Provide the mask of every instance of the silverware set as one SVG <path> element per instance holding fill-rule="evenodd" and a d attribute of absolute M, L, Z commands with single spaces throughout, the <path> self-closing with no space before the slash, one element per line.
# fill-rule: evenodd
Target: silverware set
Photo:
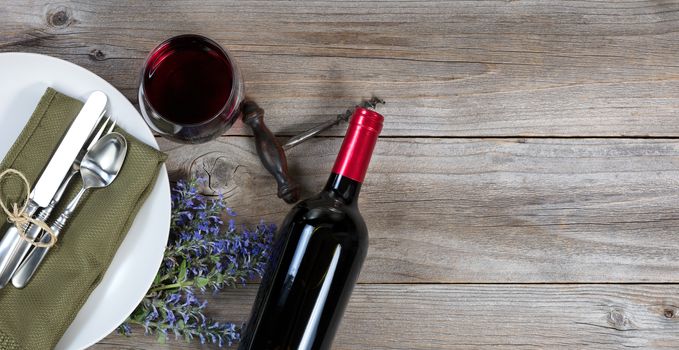
<path fill-rule="evenodd" d="M 121 169 L 127 153 L 127 141 L 121 134 L 114 132 L 115 122 L 105 116 L 107 101 L 106 94 L 98 91 L 91 94 L 54 153 L 30 192 L 28 204 L 25 211 L 30 216 L 49 224 L 55 237 L 60 234 L 87 191 L 91 189 L 106 187 L 114 181 Z M 0 245 L 0 289 L 11 280 L 13 285 L 18 288 L 25 287 L 49 251 L 49 247 L 35 246 L 21 238 L 17 229 L 11 224 L 6 224 L 0 231 L 4 233 Z M 64 194 L 79 173 L 83 184 L 79 193 L 55 219 L 51 220 L 53 210 L 61 201 Z M 27 238 L 43 243 L 48 243 L 52 237 L 35 224 L 23 227 Z"/>

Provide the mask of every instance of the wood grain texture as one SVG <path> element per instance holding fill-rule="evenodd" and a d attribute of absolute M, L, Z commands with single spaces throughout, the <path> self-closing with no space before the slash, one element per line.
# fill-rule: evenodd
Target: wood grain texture
<path fill-rule="evenodd" d="M 679 136 L 676 112 L 679 102 L 679 67 L 676 54 L 679 47 L 679 3 L 670 1 L 473 1 L 248 1 L 186 0 L 176 1 L 41 1 L 17 2 L 0 0 L 0 51 L 24 51 L 48 54 L 77 63 L 104 77 L 135 102 L 137 78 L 144 57 L 156 44 L 173 35 L 187 32 L 207 34 L 232 51 L 246 78 L 246 92 L 266 110 L 272 130 L 284 136 L 299 132 L 375 93 L 388 101 L 384 136 L 509 136 L 550 135 L 554 136 L 637 135 Z M 246 129 L 235 127 L 231 134 L 248 134 Z M 339 128 L 328 134 L 341 135 Z"/>
<path fill-rule="evenodd" d="M 424 282 L 457 282 L 675 282 L 679 281 L 679 261 L 676 256 L 679 245 L 677 237 L 679 191 L 677 187 L 679 142 L 672 140 L 566 139 L 408 139 L 392 138 L 379 141 L 359 202 L 370 232 L 370 250 L 360 280 L 365 283 Z M 200 147 L 183 146 L 161 140 L 161 148 L 169 153 L 168 167 L 174 172 L 211 173 L 212 187 L 224 193 L 244 221 L 257 222 L 260 216 L 279 223 L 290 207 L 275 197 L 275 182 L 259 163 L 252 140 L 245 137 L 224 137 Z M 306 196 L 322 188 L 341 142 L 341 138 L 320 138 L 292 150 L 289 159 L 292 174 L 302 185 Z"/>
<path fill-rule="evenodd" d="M 650 285 L 359 285 L 355 290 L 332 349 L 380 350 L 445 349 L 618 349 L 628 348 L 649 349 L 675 349 L 679 339 L 678 325 L 679 287 L 674 285 L 664 286 Z M 245 289 L 233 290 L 214 297 L 210 302 L 221 307 L 212 309 L 214 317 L 239 322 L 246 319 L 256 291 L 255 285 Z M 157 345 L 154 338 L 140 336 L 129 339 L 119 335 L 111 335 L 95 346 L 95 350 L 151 349 L 156 350 L 202 348 L 196 345 L 172 341 L 165 345 Z"/>
<path fill-rule="evenodd" d="M 679 125 L 676 114 L 679 109 L 679 1 L 570 1 L 276 1 L 158 0 L 150 1 L 34 0 L 22 2 L 0 0 L 0 52 L 22 51 L 49 54 L 78 64 L 103 77 L 136 103 L 137 77 L 145 55 L 164 38 L 188 32 L 206 34 L 230 50 L 245 75 L 247 94 L 266 110 L 268 126 L 282 139 L 323 121 L 374 93 L 389 102 L 381 111 L 388 117 L 359 203 L 370 229 L 370 248 L 366 264 L 335 344 L 335 349 L 618 349 L 622 348 L 671 349 L 678 343 L 679 242 L 675 228 L 679 223 Z M 290 207 L 275 198 L 276 186 L 257 159 L 248 129 L 237 123 L 224 138 L 201 146 L 181 146 L 159 139 L 173 176 L 208 172 L 212 178 L 208 191 L 223 190 L 242 221 L 253 223 L 261 218 L 279 223 Z M 340 143 L 343 126 L 288 152 L 290 167 L 308 195 L 322 187 Z M 209 311 L 217 318 L 241 322 L 247 318 L 256 285 L 211 297 Z M 153 337 L 125 338 L 112 334 L 93 349 L 187 349 L 210 348 L 176 342 L 159 346 Z"/>

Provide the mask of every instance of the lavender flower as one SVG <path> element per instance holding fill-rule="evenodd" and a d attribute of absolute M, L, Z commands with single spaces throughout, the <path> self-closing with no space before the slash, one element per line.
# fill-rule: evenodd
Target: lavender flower
<path fill-rule="evenodd" d="M 190 341 L 197 338 L 200 342 L 231 346 L 240 340 L 241 327 L 231 322 L 219 322 L 208 318 L 203 314 L 208 303 L 198 295 L 210 290 L 215 293 L 227 287 L 236 287 L 263 274 L 270 251 L 276 225 L 261 223 L 251 229 L 241 225 L 240 231 L 234 219 L 236 213 L 226 205 L 223 197 L 207 198 L 199 193 L 198 186 L 204 179 L 195 179 L 189 182 L 178 181 L 172 190 L 172 218 L 169 241 L 160 270 L 145 297 L 132 314 L 119 328 L 120 334 L 131 335 L 131 324 L 143 326 L 147 335 L 156 335 L 160 342 L 165 342 L 170 335 Z M 228 217 L 226 225 L 222 217 Z"/>

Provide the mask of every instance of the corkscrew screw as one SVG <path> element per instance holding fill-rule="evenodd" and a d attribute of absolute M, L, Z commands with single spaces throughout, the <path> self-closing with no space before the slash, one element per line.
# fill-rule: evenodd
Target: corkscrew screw
<path fill-rule="evenodd" d="M 254 101 L 246 100 L 242 106 L 243 116 L 243 122 L 251 127 L 255 140 L 257 152 L 263 165 L 267 170 L 276 179 L 278 186 L 278 197 L 291 204 L 299 201 L 300 190 L 299 185 L 289 175 L 285 151 L 340 123 L 348 121 L 353 113 L 353 109 L 348 109 L 343 113 L 339 114 L 333 119 L 315 126 L 292 137 L 285 144 L 280 145 L 273 134 L 266 126 L 263 119 L 264 115 L 264 110 L 257 105 Z M 385 104 L 385 101 L 377 97 L 373 97 L 369 100 L 363 101 L 359 106 L 367 108 L 375 109 L 378 104 Z"/>

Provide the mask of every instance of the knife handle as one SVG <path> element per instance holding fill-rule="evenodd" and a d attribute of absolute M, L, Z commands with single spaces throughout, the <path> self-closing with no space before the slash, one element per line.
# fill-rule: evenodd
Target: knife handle
<path fill-rule="evenodd" d="M 12 284 L 17 288 L 21 289 L 25 287 L 31 279 L 48 252 L 50 248 L 48 247 L 35 247 L 28 255 L 17 269 L 12 278 Z M 59 235 L 69 217 L 62 214 L 50 228 L 54 232 L 55 237 Z M 48 243 L 52 239 L 50 235 L 44 234 L 39 241 L 43 243 Z"/>
<path fill-rule="evenodd" d="M 25 287 L 35 273 L 51 247 L 36 247 L 31 250 L 12 276 L 12 284 L 17 288 L 21 289 Z M 71 181 L 78 172 L 73 168 L 69 174 L 60 186 L 49 206 L 41 210 L 39 216 L 43 217 L 43 221 L 47 219 L 51 214 L 53 210 L 60 200 Z M 55 221 L 50 227 L 55 237 L 59 236 L 73 211 L 66 209 Z M 44 243 L 48 243 L 52 237 L 48 234 L 43 234 L 40 238 L 39 242 Z M 36 225 L 32 225 L 40 231 L 43 231 Z M 76 204 L 80 199 L 74 199 Z"/>
<path fill-rule="evenodd" d="M 4 287 L 9 281 L 27 252 L 33 246 L 28 242 L 24 241 L 19 234 L 18 230 L 12 223 L 8 223 L 3 226 L 4 235 L 0 243 L 0 289 Z M 25 231 L 28 238 L 35 239 L 40 232 L 40 228 L 35 225 L 29 225 Z M 25 211 L 27 215 L 32 216 L 36 213 L 39 208 L 35 202 L 29 201 Z"/>

